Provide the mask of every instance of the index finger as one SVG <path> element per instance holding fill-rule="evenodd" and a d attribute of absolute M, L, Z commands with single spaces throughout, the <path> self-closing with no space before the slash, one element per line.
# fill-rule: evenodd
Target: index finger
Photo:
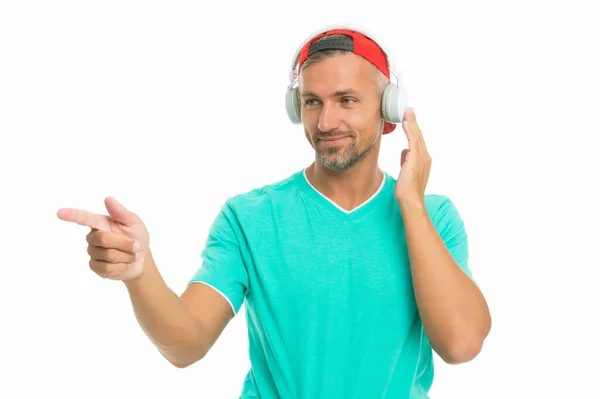
<path fill-rule="evenodd" d="M 107 216 L 92 213 L 84 210 L 71 208 L 62 208 L 57 211 L 57 216 L 62 220 L 76 223 L 83 226 L 87 226 L 94 229 L 103 230 L 110 230 L 110 226 L 109 221 Z"/>

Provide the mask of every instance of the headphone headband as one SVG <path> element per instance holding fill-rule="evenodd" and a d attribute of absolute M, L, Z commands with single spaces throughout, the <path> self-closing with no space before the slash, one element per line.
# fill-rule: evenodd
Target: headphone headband
<path fill-rule="evenodd" d="M 289 87 L 292 87 L 298 77 L 300 70 L 298 63 L 302 55 L 308 51 L 304 47 L 314 39 L 321 36 L 324 36 L 331 31 L 348 30 L 359 34 L 373 41 L 383 53 L 387 60 L 387 65 L 389 69 L 389 73 L 383 70 L 382 71 L 388 78 L 392 74 L 396 77 L 398 86 L 400 83 L 400 76 L 396 70 L 396 65 L 395 60 L 391 53 L 381 40 L 375 38 L 374 34 L 363 27 L 355 24 L 343 24 L 339 25 L 332 25 L 326 26 L 314 32 L 308 36 L 306 38 L 297 49 L 294 55 L 289 74 Z M 353 50 L 353 48 L 348 50 Z"/>

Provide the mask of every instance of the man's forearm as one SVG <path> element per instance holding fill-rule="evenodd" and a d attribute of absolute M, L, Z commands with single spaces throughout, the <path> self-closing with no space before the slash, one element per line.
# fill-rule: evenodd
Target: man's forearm
<path fill-rule="evenodd" d="M 203 356 L 202 333 L 201 327 L 197 324 L 180 299 L 165 283 L 149 251 L 145 261 L 143 274 L 137 279 L 124 282 L 130 295 L 135 315 L 142 329 L 166 359 L 178 367 L 183 367 Z"/>
<path fill-rule="evenodd" d="M 491 320 L 487 304 L 478 287 L 457 265 L 431 221 L 423 202 L 419 201 L 403 202 L 400 206 L 404 223 L 416 301 L 424 327 L 433 348 L 448 363 L 462 363 L 470 360 L 478 354 L 491 326 Z"/>

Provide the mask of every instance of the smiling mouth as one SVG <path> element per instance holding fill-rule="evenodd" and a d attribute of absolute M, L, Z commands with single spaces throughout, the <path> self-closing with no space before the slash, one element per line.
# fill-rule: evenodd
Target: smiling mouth
<path fill-rule="evenodd" d="M 325 141 L 333 141 L 345 138 L 350 136 L 336 135 L 338 136 L 329 136 L 320 138 L 320 140 Z"/>
<path fill-rule="evenodd" d="M 335 146 L 340 144 L 344 142 L 351 137 L 349 136 L 328 136 L 330 137 L 325 137 L 318 139 L 326 146 Z"/>

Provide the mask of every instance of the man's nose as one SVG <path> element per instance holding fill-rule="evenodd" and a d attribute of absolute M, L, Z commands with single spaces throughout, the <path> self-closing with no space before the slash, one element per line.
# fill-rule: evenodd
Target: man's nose
<path fill-rule="evenodd" d="M 339 110 L 336 109 L 335 104 L 325 103 L 322 108 L 319 118 L 318 125 L 319 131 L 326 132 L 339 128 L 340 124 L 340 119 Z"/>

